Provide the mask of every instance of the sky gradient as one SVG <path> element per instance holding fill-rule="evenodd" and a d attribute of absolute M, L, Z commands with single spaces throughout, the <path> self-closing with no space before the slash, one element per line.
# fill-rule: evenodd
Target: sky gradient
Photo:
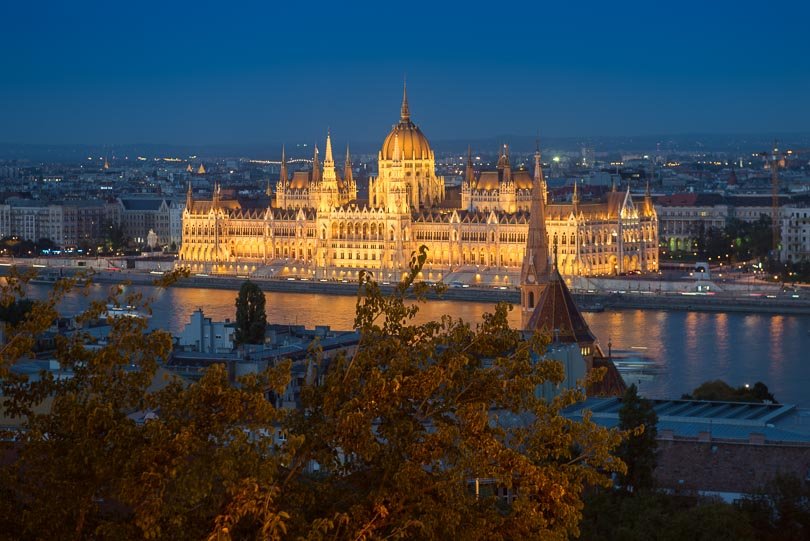
<path fill-rule="evenodd" d="M 398 115 L 403 75 L 407 74 L 412 117 L 432 140 L 492 137 L 501 134 L 568 136 L 784 132 L 810 131 L 810 41 L 807 37 L 810 2 L 785 2 L 767 9 L 762 2 L 621 2 L 444 4 L 439 2 L 350 3 L 202 2 L 37 2 L 2 2 L 0 18 L 0 141 L 48 144 L 243 144 L 323 140 L 328 127 L 339 141 L 381 140 Z"/>

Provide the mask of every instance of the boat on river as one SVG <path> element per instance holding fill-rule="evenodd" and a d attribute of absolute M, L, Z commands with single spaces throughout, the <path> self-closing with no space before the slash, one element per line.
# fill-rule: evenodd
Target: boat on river
<path fill-rule="evenodd" d="M 130 305 L 124 305 L 106 304 L 106 312 L 101 316 L 115 318 L 122 317 L 139 318 L 146 319 L 150 317 L 149 314 L 139 310 L 135 307 Z"/>

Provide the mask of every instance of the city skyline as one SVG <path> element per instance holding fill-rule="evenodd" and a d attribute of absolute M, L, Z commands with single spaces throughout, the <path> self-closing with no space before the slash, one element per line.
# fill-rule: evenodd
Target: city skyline
<path fill-rule="evenodd" d="M 27 5 L 6 6 L 8 20 L 16 21 L 0 39 L 0 44 L 8 53 L 0 62 L 0 118 L 5 128 L 0 141 L 27 144 L 119 144 L 234 145 L 323 140 L 327 127 L 343 141 L 374 141 L 394 123 L 403 79 L 407 79 L 414 119 L 434 140 L 483 139 L 508 134 L 560 137 L 637 136 L 667 133 L 784 133 L 806 131 L 810 115 L 803 98 L 810 92 L 809 50 L 800 25 L 810 8 L 798 3 L 783 4 L 778 12 L 764 13 L 744 4 L 650 6 L 639 3 L 577 6 L 580 13 L 553 6 L 522 6 L 491 16 L 486 11 L 438 6 L 370 6 L 352 11 L 341 7 L 244 6 L 239 10 L 179 2 L 172 6 L 145 6 L 137 11 L 122 6 L 86 5 L 81 9 L 50 4 L 36 14 Z M 780 23 L 767 25 L 767 16 Z"/>

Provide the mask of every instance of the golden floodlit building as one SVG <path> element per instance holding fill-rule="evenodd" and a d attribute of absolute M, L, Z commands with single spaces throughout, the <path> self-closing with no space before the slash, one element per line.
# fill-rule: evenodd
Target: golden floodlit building
<path fill-rule="evenodd" d="M 196 200 L 189 190 L 182 222 L 182 245 L 179 264 L 196 272 L 266 276 L 287 275 L 320 279 L 354 279 L 360 270 L 372 270 L 381 280 L 396 279 L 408 268 L 412 253 L 422 244 L 428 247 L 428 260 L 423 272 L 424 279 L 518 286 L 526 245 L 534 184 L 543 187 L 549 252 L 561 274 L 589 276 L 658 271 L 658 221 L 649 193 L 637 204 L 628 192 L 611 191 L 601 202 L 580 202 L 576 186 L 570 203 L 549 202 L 539 152 L 535 153 L 534 172 L 511 168 L 508 146 L 501 149 L 496 171 L 475 171 L 470 156 L 459 199 L 453 205 L 447 197 L 444 178 L 436 175 L 434 154 L 425 135 L 411 119 L 407 96 L 403 93 L 400 120 L 387 135 L 378 154 L 378 176 L 369 180 L 368 200 L 358 200 L 348 148 L 342 174 L 336 168 L 329 134 L 322 163 L 316 146 L 312 170 L 288 173 L 283 151 L 280 177 L 272 203 L 263 209 L 244 207 L 236 200 L 222 198 L 218 184 L 210 200 Z"/>

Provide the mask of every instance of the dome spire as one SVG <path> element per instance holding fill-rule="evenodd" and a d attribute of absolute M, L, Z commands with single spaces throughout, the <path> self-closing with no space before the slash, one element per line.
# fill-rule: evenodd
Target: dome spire
<path fill-rule="evenodd" d="M 407 82 L 403 81 L 403 98 L 401 108 L 401 121 L 406 122 L 410 120 L 410 115 L 408 102 L 407 97 L 407 88 L 406 83 Z"/>

